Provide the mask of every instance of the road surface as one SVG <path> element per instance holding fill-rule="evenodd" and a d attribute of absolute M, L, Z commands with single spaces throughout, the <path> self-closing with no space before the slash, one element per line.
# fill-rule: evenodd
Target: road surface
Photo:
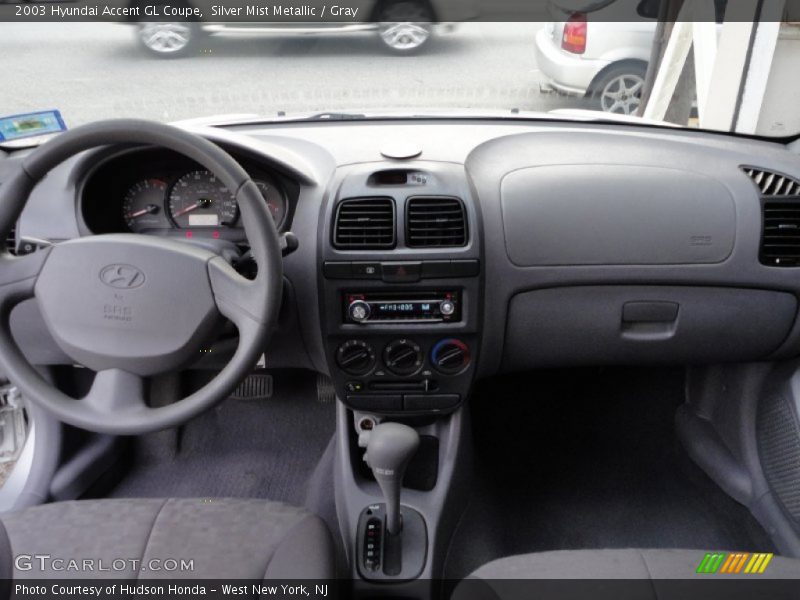
<path fill-rule="evenodd" d="M 455 32 L 434 40 L 419 57 L 387 55 L 373 33 L 303 37 L 209 37 L 192 57 L 165 60 L 151 57 L 136 46 L 133 27 L 114 23 L 0 23 L 0 59 L 5 84 L 0 87 L 0 114 L 12 114 L 40 109 L 59 108 L 69 126 L 110 117 L 140 117 L 166 121 L 228 113 L 275 115 L 277 111 L 341 111 L 359 109 L 378 111 L 396 108 L 497 109 L 547 110 L 580 105 L 578 100 L 539 92 L 542 76 L 535 63 L 534 36 L 541 23 L 462 23 Z"/>

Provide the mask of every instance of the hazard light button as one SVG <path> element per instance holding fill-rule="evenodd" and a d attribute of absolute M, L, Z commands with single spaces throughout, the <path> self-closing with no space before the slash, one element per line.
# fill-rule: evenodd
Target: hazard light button
<path fill-rule="evenodd" d="M 411 262 L 400 262 L 394 261 L 381 263 L 382 271 L 382 278 L 384 282 L 391 283 L 409 283 L 419 281 L 421 277 L 422 267 L 421 261 Z"/>

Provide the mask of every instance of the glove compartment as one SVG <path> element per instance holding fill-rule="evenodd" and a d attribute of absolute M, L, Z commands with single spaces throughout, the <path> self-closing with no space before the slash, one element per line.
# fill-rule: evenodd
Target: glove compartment
<path fill-rule="evenodd" d="M 759 360 L 767 357 L 778 348 L 789 333 L 795 320 L 797 305 L 794 295 L 781 292 L 739 288 L 708 287 L 626 286 L 563 287 L 523 292 L 513 296 L 509 304 L 503 370 L 521 370 L 540 367 L 582 365 L 669 363 L 694 364 Z"/>

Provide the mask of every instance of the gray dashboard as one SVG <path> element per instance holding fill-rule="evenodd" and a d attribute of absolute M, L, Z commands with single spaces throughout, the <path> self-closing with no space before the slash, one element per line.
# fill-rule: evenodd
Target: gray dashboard
<path fill-rule="evenodd" d="M 690 131 L 588 123 L 469 120 L 399 120 L 319 123 L 306 122 L 195 128 L 201 134 L 297 185 L 289 229 L 299 238 L 299 248 L 285 259 L 286 296 L 279 329 L 266 353 L 268 365 L 331 371 L 330 323 L 342 286 L 321 275 L 325 260 L 427 261 L 460 258 L 478 261 L 479 274 L 458 284 L 471 300 L 461 332 L 472 337 L 473 376 L 487 376 L 500 371 L 554 366 L 653 362 L 682 364 L 781 358 L 800 354 L 800 329 L 796 322 L 800 269 L 766 265 L 759 261 L 764 200 L 742 166 L 751 166 L 800 179 L 800 157 L 779 144 Z M 339 252 L 329 244 L 334 209 L 345 190 L 354 187 L 354 175 L 396 168 L 445 173 L 447 191 L 465 201 L 471 237 L 466 249 L 416 250 L 400 247 L 371 254 Z M 87 173 L 114 148 L 80 156 L 56 169 L 35 190 L 17 226 L 17 237 L 62 240 L 90 233 L 82 217 L 81 194 Z M 57 362 L 63 357 L 37 324 L 36 307 L 18 307 L 13 328 L 23 348 L 38 362 Z M 412 160 L 388 160 L 380 151 L 396 143 L 417 145 L 422 153 Z M 0 182 L 24 152 L 0 156 Z M 429 289 L 425 280 L 395 284 L 393 289 Z M 399 199 L 421 192 L 399 187 L 388 194 Z M 431 336 L 446 335 L 446 330 L 433 329 Z M 337 334 L 362 330 L 344 327 Z"/>

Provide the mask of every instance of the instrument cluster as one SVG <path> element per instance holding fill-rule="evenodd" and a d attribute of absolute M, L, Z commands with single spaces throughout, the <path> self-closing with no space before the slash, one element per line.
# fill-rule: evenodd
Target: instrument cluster
<path fill-rule="evenodd" d="M 82 194 L 82 210 L 85 224 L 94 233 L 128 232 L 161 235 L 178 234 L 190 237 L 195 235 L 243 241 L 244 233 L 238 205 L 231 191 L 212 173 L 185 157 L 163 150 L 140 150 L 121 154 L 102 163 L 87 177 Z M 236 157 L 249 174 L 259 189 L 278 229 L 286 229 L 292 211 L 290 194 L 295 186 L 289 180 L 248 158 Z"/>

